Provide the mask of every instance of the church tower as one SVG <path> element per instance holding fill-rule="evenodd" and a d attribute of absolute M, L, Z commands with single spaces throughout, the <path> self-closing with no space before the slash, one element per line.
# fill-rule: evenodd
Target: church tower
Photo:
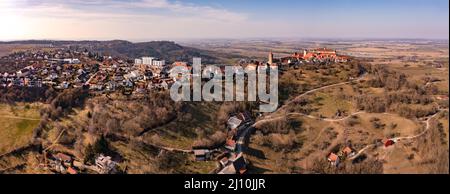
<path fill-rule="evenodd" d="M 269 55 L 269 59 L 268 64 L 271 65 L 273 64 L 273 52 L 270 52 Z"/>

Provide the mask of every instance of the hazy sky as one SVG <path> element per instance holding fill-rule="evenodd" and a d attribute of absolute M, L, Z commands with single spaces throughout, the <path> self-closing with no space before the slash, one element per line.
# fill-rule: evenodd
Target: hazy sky
<path fill-rule="evenodd" d="M 202 38 L 269 38 L 273 37 L 306 38 L 421 38 L 448 39 L 449 33 L 449 0 L 311 0 L 306 1 L 298 0 L 184 0 L 180 1 L 166 0 L 0 0 L 0 40 L 37 39 L 102 39 L 150 40 Z"/>

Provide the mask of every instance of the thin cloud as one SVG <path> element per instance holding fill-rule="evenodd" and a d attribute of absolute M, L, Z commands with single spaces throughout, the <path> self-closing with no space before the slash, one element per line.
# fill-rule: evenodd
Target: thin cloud
<path fill-rule="evenodd" d="M 190 3 L 186 1 L 166 0 L 0 0 L 0 21 L 4 26 L 8 26 L 6 30 L 0 30 L 0 39 L 114 39 L 143 40 L 166 39 L 203 38 L 240 38 L 263 37 L 305 37 L 346 38 L 364 37 L 383 38 L 413 38 L 418 37 L 433 38 L 448 37 L 448 18 L 442 17 L 429 11 L 425 12 L 421 15 L 408 13 L 398 14 L 389 9 L 383 18 L 372 13 L 364 14 L 366 9 L 361 8 L 359 12 L 346 12 L 343 8 L 314 10 L 308 8 L 308 4 L 301 8 L 302 12 L 293 12 L 292 8 L 286 7 L 286 2 L 280 1 L 271 13 L 265 13 L 266 9 L 258 8 L 258 4 L 250 9 L 244 5 L 237 11 L 223 4 L 216 6 L 208 6 L 203 3 Z M 381 10 L 378 8 L 370 11 L 375 12 Z M 393 13 L 400 16 L 393 17 Z M 309 7 L 316 6 L 310 3 Z M 283 6 L 282 10 L 276 9 Z"/>
<path fill-rule="evenodd" d="M 115 19 L 137 17 L 135 18 L 151 16 L 171 17 L 175 15 L 181 15 L 184 17 L 201 18 L 205 18 L 209 20 L 215 20 L 223 22 L 237 22 L 244 21 L 248 18 L 245 14 L 233 12 L 228 10 L 211 7 L 179 2 L 178 1 L 174 2 L 166 0 L 133 0 L 135 1 L 99 0 L 41 0 L 39 1 L 20 1 L 15 4 L 19 6 L 22 13 L 28 14 L 32 13 L 40 16 L 59 17 L 108 18 Z"/>
<path fill-rule="evenodd" d="M 0 32 L 0 39 L 12 39 L 113 39 L 144 40 L 182 38 L 219 37 L 232 35 L 234 36 L 249 33 L 254 33 L 251 23 L 244 14 L 232 12 L 207 6 L 163 0 L 116 1 L 112 0 L 104 1 L 92 0 L 88 1 L 74 0 L 65 1 L 59 0 L 38 0 L 34 1 L 15 1 L 13 6 L 9 5 L 0 7 L 0 15 L 14 16 L 14 22 L 9 22 L 19 25 L 10 27 L 7 32 Z"/>

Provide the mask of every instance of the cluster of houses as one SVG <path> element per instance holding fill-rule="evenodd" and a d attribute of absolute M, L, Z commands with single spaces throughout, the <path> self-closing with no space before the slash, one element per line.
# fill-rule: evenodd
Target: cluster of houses
<path fill-rule="evenodd" d="M 225 154 L 218 158 L 220 166 L 219 174 L 243 174 L 247 171 L 247 167 L 248 161 L 244 157 L 243 152 L 248 144 L 251 134 L 256 130 L 253 126 L 254 122 L 249 112 L 243 112 L 232 116 L 228 119 L 227 124 L 228 128 L 227 139 L 225 145 L 225 149 L 228 151 Z"/>
<path fill-rule="evenodd" d="M 87 51 L 83 52 L 61 49 L 57 49 L 50 51 L 39 51 L 35 52 L 31 51 L 16 53 L 10 55 L 2 58 L 2 63 L 16 64 L 18 66 L 26 66 L 23 68 L 14 72 L 6 72 L 0 73 L 0 87 L 12 87 L 16 86 L 23 87 L 41 87 L 44 85 L 52 86 L 56 89 L 65 89 L 70 86 L 77 87 L 82 87 L 88 78 L 95 73 L 95 66 L 90 64 L 96 61 L 98 57 Z"/>
<path fill-rule="evenodd" d="M 132 61 L 116 57 L 106 56 L 94 54 L 86 50 L 83 52 L 66 49 L 55 49 L 50 51 L 30 51 L 12 54 L 1 58 L 2 63 L 19 65 L 25 67 L 15 72 L 0 72 L 0 87 L 11 87 L 15 86 L 26 87 L 41 87 L 45 85 L 62 90 L 70 88 L 77 88 L 84 87 L 96 92 L 114 92 L 120 90 L 125 94 L 131 94 L 135 92 L 138 94 L 156 90 L 167 90 L 178 78 L 169 76 L 171 67 L 182 66 L 186 67 L 191 72 L 185 72 L 192 77 L 192 65 L 182 61 L 176 61 L 170 65 L 166 64 L 165 60 L 152 57 L 144 57 L 136 59 Z M 305 62 L 346 62 L 349 57 L 340 55 L 334 50 L 323 48 L 322 49 L 304 50 L 303 53 L 295 53 L 291 56 L 275 59 L 271 51 L 267 62 L 263 62 L 253 61 L 246 64 L 236 64 L 238 65 L 257 69 L 259 66 L 267 66 L 271 67 L 289 65 L 299 65 Z M 224 75 L 226 65 L 217 65 Z M 194 58 L 193 62 L 201 63 L 201 58 Z"/>
<path fill-rule="evenodd" d="M 345 159 L 353 156 L 357 153 L 349 146 L 347 146 L 345 147 L 336 153 L 333 153 L 333 152 L 328 155 L 327 159 L 333 167 L 334 166 L 339 166 L 340 162 L 345 160 Z"/>
<path fill-rule="evenodd" d="M 2 64 L 14 64 L 23 68 L 14 72 L 0 72 L 0 87 L 40 87 L 47 86 L 62 90 L 70 88 L 88 88 L 93 91 L 108 92 L 113 92 L 122 88 L 131 93 L 134 92 L 142 93 L 151 90 L 162 90 L 167 89 L 174 81 L 167 76 L 167 67 L 165 61 L 149 57 L 145 57 L 135 60 L 135 64 L 125 59 L 117 58 L 109 56 L 95 55 L 87 51 L 82 52 L 64 49 L 56 49 L 51 51 L 29 51 L 18 53 L 14 53 L 1 59 Z"/>
<path fill-rule="evenodd" d="M 53 171 L 57 173 L 64 174 L 78 174 L 82 171 L 89 170 L 94 171 L 100 174 L 112 174 L 116 173 L 116 169 L 117 163 L 112 161 L 111 157 L 100 154 L 95 160 L 95 165 L 90 166 L 86 165 L 81 162 L 77 161 L 72 157 L 66 154 L 62 153 L 51 154 L 49 153 L 45 153 L 45 163 L 46 167 Z"/>
<path fill-rule="evenodd" d="M 122 91 L 126 94 L 136 93 L 138 94 L 156 90 L 167 90 L 177 80 L 168 76 L 170 73 L 169 68 L 175 66 L 184 66 L 191 69 L 191 65 L 186 62 L 177 61 L 170 65 L 166 64 L 165 60 L 159 59 L 152 57 L 144 57 L 131 61 L 116 57 L 95 55 L 87 51 L 81 52 L 63 49 L 56 49 L 52 51 L 40 52 L 27 51 L 20 54 L 14 53 L 8 56 L 2 58 L 1 62 L 7 64 L 26 64 L 26 66 L 18 71 L 14 72 L 0 72 L 0 87 L 40 87 L 47 86 L 62 90 L 72 88 L 88 88 L 92 91 L 97 92 L 109 92 Z"/>
<path fill-rule="evenodd" d="M 126 94 L 130 94 L 134 92 L 141 94 L 151 91 L 167 90 L 175 81 L 168 76 L 168 69 L 169 67 L 164 60 L 160 60 L 152 57 L 142 57 L 142 59 L 135 59 L 133 64 L 121 63 L 118 61 L 110 60 L 101 64 L 99 72 L 88 81 L 89 88 L 98 91 L 102 91 L 113 92 L 121 88 Z"/>
<path fill-rule="evenodd" d="M 122 89 L 128 94 L 135 92 L 140 93 L 144 93 L 150 90 L 157 89 L 167 89 L 171 80 L 163 75 L 160 67 L 145 66 L 141 64 L 137 64 L 133 65 L 126 62 L 122 60 L 118 60 L 111 58 L 105 61 L 100 65 L 99 70 L 85 83 L 91 90 L 101 92 L 114 92 Z"/>
<path fill-rule="evenodd" d="M 228 131 L 226 140 L 224 146 L 220 149 L 213 150 L 203 149 L 194 149 L 193 152 L 195 156 L 197 161 L 203 161 L 215 159 L 218 161 L 218 169 L 216 169 L 216 173 L 221 174 L 243 174 L 247 172 L 247 166 L 248 162 L 244 157 L 243 153 L 248 143 L 250 136 L 255 130 L 253 126 L 254 122 L 249 112 L 243 112 L 231 116 L 228 120 L 227 125 Z"/>
<path fill-rule="evenodd" d="M 229 152 L 224 156 L 219 159 L 220 168 L 221 168 L 218 174 L 242 174 L 246 173 L 248 161 L 244 158 L 243 153 L 239 153 L 239 154 L 231 152 Z"/>
<path fill-rule="evenodd" d="M 338 54 L 336 50 L 325 48 L 316 48 L 318 49 L 303 50 L 303 52 L 296 52 L 289 56 L 278 58 L 274 58 L 273 52 L 270 52 L 268 56 L 268 60 L 263 62 L 252 60 L 247 60 L 243 59 L 238 62 L 238 64 L 247 68 L 254 69 L 258 68 L 260 66 L 266 66 L 271 68 L 276 67 L 280 69 L 284 69 L 286 67 L 292 67 L 297 68 L 301 65 L 311 63 L 315 64 L 319 64 L 326 63 L 324 64 L 337 63 L 344 63 L 350 60 L 350 56 L 342 55 Z"/>
<path fill-rule="evenodd" d="M 65 174 L 78 174 L 79 172 L 79 167 L 81 167 L 81 164 L 73 160 L 72 157 L 63 153 L 58 153 L 56 154 L 47 154 L 49 155 L 45 156 L 46 160 L 46 164 L 54 171 L 58 173 Z"/>
<path fill-rule="evenodd" d="M 112 160 L 110 156 L 105 156 L 102 154 L 101 154 L 96 158 L 95 163 L 94 170 L 101 174 L 112 174 L 116 173 L 116 168 L 117 164 L 116 162 Z"/>
<path fill-rule="evenodd" d="M 337 54 L 337 51 L 325 48 L 317 48 L 319 49 L 304 50 L 302 54 L 295 53 L 291 56 L 280 58 L 274 58 L 273 52 L 270 52 L 268 60 L 263 62 L 257 61 L 247 61 L 243 60 L 235 65 L 251 70 L 255 70 L 262 66 L 270 68 L 277 67 L 297 66 L 306 63 L 326 62 L 333 63 L 340 63 L 349 61 L 349 57 L 347 56 Z M 201 58 L 193 58 L 193 64 L 189 64 L 188 62 L 178 61 L 175 62 L 170 65 L 165 65 L 167 61 L 152 57 L 143 57 L 134 60 L 135 66 L 141 71 L 136 71 L 130 76 L 139 80 L 145 79 L 144 73 L 150 71 L 156 80 L 151 83 L 148 83 L 148 89 L 163 89 L 171 86 L 177 80 L 176 76 L 167 77 L 172 74 L 169 67 L 175 67 L 180 66 L 185 67 L 188 71 L 184 77 L 191 78 L 195 76 L 192 71 L 192 65 L 197 63 L 201 63 Z M 228 65 L 215 64 L 216 69 L 212 70 L 207 67 L 202 69 L 217 74 L 219 70 L 222 75 L 225 75 L 225 69 Z"/>
<path fill-rule="evenodd" d="M 339 55 L 336 50 L 334 50 L 326 48 L 318 48 L 316 49 L 306 50 L 306 49 L 301 52 L 296 52 L 290 56 L 284 57 L 280 59 L 277 61 L 272 57 L 273 61 L 272 62 L 270 61 L 271 57 L 269 57 L 269 64 L 277 62 L 279 63 L 289 64 L 293 63 L 314 62 L 330 62 L 341 63 L 346 62 L 349 60 L 349 56 Z"/>
<path fill-rule="evenodd" d="M 328 163 L 329 161 L 332 166 L 338 167 L 340 163 L 346 159 L 353 157 L 357 154 L 354 149 L 350 146 L 347 146 L 345 147 L 337 152 L 338 153 L 331 152 L 327 157 Z M 380 139 L 376 140 L 376 144 L 373 145 L 378 146 L 382 146 L 386 149 L 391 147 L 395 145 L 399 140 L 398 138 L 393 138 L 389 139 Z"/>

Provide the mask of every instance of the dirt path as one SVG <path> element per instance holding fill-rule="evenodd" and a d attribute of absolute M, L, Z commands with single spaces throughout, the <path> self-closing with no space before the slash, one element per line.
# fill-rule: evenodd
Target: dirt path
<path fill-rule="evenodd" d="M 160 148 L 160 149 L 172 152 L 176 152 L 189 153 L 193 153 L 193 150 L 189 150 L 174 148 L 162 146 L 158 146 L 154 145 L 156 147 Z"/>
<path fill-rule="evenodd" d="M 329 88 L 336 87 L 336 86 L 345 85 L 350 83 L 353 81 L 349 81 L 347 82 L 343 82 L 335 84 L 329 85 L 314 89 L 308 91 L 302 94 L 287 102 L 286 104 L 282 106 L 275 112 L 273 113 L 276 113 L 285 109 L 292 103 L 297 101 L 309 94 L 314 93 L 314 92 Z M 354 80 L 356 81 L 360 80 L 358 79 L 359 80 Z"/>
<path fill-rule="evenodd" d="M 35 121 L 41 121 L 41 119 L 37 119 L 24 117 L 10 116 L 0 116 L 0 118 L 16 119 L 28 120 Z"/>
<path fill-rule="evenodd" d="M 286 108 L 292 103 L 297 101 L 307 95 L 321 90 L 338 86 L 345 85 L 349 84 L 353 82 L 357 82 L 364 79 L 366 77 L 365 73 L 364 75 L 362 75 L 358 78 L 353 80 L 339 83 L 324 86 L 314 89 L 310 90 L 300 95 L 289 101 L 284 105 L 282 106 L 275 112 L 274 113 L 278 112 Z"/>
<path fill-rule="evenodd" d="M 424 135 L 429 131 L 431 126 L 430 125 L 431 120 L 441 113 L 444 110 L 440 110 L 440 111 L 429 117 L 427 119 L 425 122 L 426 124 L 426 129 L 422 132 L 416 135 L 401 137 L 392 138 L 389 140 L 393 140 L 395 142 L 397 142 L 401 140 L 410 139 L 415 139 Z M 372 144 L 368 145 L 359 151 L 355 155 L 350 158 L 349 159 L 349 160 L 353 160 L 355 159 L 363 153 L 368 149 L 371 147 L 375 146 L 375 144 Z"/>
<path fill-rule="evenodd" d="M 63 129 L 52 143 L 52 144 L 45 149 L 44 150 L 43 152 L 45 152 L 52 148 L 58 144 L 59 140 L 62 136 L 63 134 L 66 130 L 67 129 Z"/>
<path fill-rule="evenodd" d="M 408 139 L 414 139 L 419 137 L 422 136 L 428 132 L 431 126 L 430 125 L 430 121 L 434 118 L 440 113 L 443 111 L 441 109 L 439 112 L 427 118 L 426 123 L 426 129 L 421 133 L 413 136 L 399 137 L 393 139 L 391 140 L 398 141 Z"/>
<path fill-rule="evenodd" d="M 289 101 L 284 105 L 279 108 L 278 109 L 278 110 L 270 114 L 275 114 L 285 109 L 290 106 L 290 104 L 297 101 L 307 95 L 315 92 L 318 91 L 325 89 L 342 85 L 344 85 L 357 81 L 359 81 L 365 78 L 365 75 L 361 75 L 359 78 L 351 81 L 343 82 L 329 85 L 310 90 L 300 95 Z M 279 120 L 286 117 L 286 116 L 293 115 L 299 115 L 314 119 L 319 119 L 319 118 L 309 115 L 301 113 L 289 113 L 284 116 L 283 116 L 281 116 L 272 118 L 272 116 L 268 115 L 266 116 L 261 120 L 255 123 L 253 126 L 254 127 L 258 126 L 265 123 L 274 121 Z M 363 113 L 364 112 L 359 112 L 340 119 L 321 119 L 321 120 L 333 122 L 342 121 L 354 115 Z"/>
<path fill-rule="evenodd" d="M 333 119 L 325 118 L 321 118 L 310 115 L 305 114 L 301 113 L 290 113 L 286 115 L 298 115 L 307 117 L 313 119 L 320 120 L 328 122 L 337 122 L 344 121 L 352 117 L 357 115 L 367 113 L 363 111 L 361 111 L 359 112 L 353 113 L 345 117 L 341 118 Z"/>
<path fill-rule="evenodd" d="M 303 116 L 312 119 L 314 119 L 329 122 L 337 122 L 344 121 L 354 116 L 361 114 L 365 114 L 367 112 L 361 111 L 359 112 L 353 113 L 345 117 L 336 119 L 331 119 L 325 118 L 325 119 L 302 113 L 289 113 L 284 116 L 280 116 L 272 118 L 269 117 L 271 116 L 266 117 L 266 119 L 261 120 L 255 123 L 253 126 L 254 127 L 260 126 L 267 123 L 283 119 L 287 117 L 288 116 Z M 390 114 L 388 113 L 387 113 L 385 114 Z"/>
<path fill-rule="evenodd" d="M 285 119 L 287 116 L 298 115 L 314 119 L 330 122 L 337 122 L 346 120 L 353 116 L 366 113 L 367 112 L 360 111 L 345 117 L 337 119 L 332 119 L 324 118 L 326 119 L 319 118 L 314 116 L 301 113 L 288 113 L 283 116 L 273 117 L 269 115 L 265 117 L 261 120 L 256 122 L 253 127 L 259 128 L 257 127 L 267 123 L 283 119 Z M 278 110 L 271 114 L 274 114 L 286 108 L 293 102 L 297 101 L 303 97 L 311 93 L 321 90 L 337 86 L 348 84 L 353 81 L 347 81 L 349 82 L 344 82 L 325 86 L 308 91 L 298 96 L 281 107 Z M 422 136 L 428 132 L 430 128 L 430 121 L 440 113 L 443 111 L 441 109 L 439 112 L 429 117 L 426 121 L 426 129 L 419 134 L 411 136 L 392 138 L 395 142 L 406 139 L 414 139 Z M 353 160 L 359 156 L 367 150 L 376 144 L 370 144 L 365 147 L 357 152 L 354 156 L 348 159 Z M 354 81 L 362 80 L 365 77 L 363 76 Z M 320 138 L 321 132 L 316 139 Z M 385 114 L 391 114 L 389 113 L 382 113 Z"/>

